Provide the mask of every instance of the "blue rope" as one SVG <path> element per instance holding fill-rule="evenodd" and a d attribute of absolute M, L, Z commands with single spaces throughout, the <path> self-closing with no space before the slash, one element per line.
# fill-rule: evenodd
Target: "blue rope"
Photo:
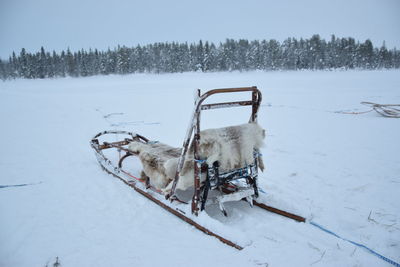
<path fill-rule="evenodd" d="M 310 221 L 310 224 L 318 228 L 323 231 L 332 235 L 338 238 L 348 242 L 359 247 L 363 248 L 372 254 L 385 261 L 397 267 L 400 267 L 400 264 L 378 253 L 362 244 L 355 242 L 339 236 L 339 235 L 333 232 L 314 222 Z"/>

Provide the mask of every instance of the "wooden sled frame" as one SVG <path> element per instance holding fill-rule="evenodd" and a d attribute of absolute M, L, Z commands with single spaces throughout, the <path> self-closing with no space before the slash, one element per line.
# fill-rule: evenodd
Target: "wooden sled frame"
<path fill-rule="evenodd" d="M 166 200 L 164 195 L 160 194 L 155 188 L 149 185 L 145 185 L 145 181 L 133 176 L 123 168 L 123 163 L 125 159 L 131 156 L 139 156 L 134 152 L 129 149 L 129 144 L 134 141 L 139 142 L 148 143 L 149 139 L 136 133 L 121 131 L 104 131 L 99 133 L 92 138 L 90 144 L 102 169 L 117 178 L 136 191 L 169 212 L 208 235 L 214 236 L 222 242 L 239 250 L 243 249 L 243 247 L 225 238 L 218 233 L 204 227 L 196 221 L 196 215 L 198 215 L 200 202 L 200 178 L 201 164 L 195 161 L 194 166 L 196 174 L 195 178 L 195 187 L 191 209 L 192 214 L 186 213 L 178 207 L 183 203 L 170 203 L 174 200 L 180 200 L 174 197 L 175 190 L 179 175 L 190 144 L 191 140 L 195 140 L 195 156 L 198 160 L 198 149 L 200 137 L 200 114 L 201 110 L 240 106 L 252 106 L 252 110 L 249 122 L 256 122 L 257 118 L 257 114 L 261 101 L 261 93 L 255 86 L 253 87 L 218 89 L 212 90 L 200 95 L 200 90 L 197 91 L 197 97 L 191 123 L 188 128 L 174 181 L 172 193 L 169 197 L 171 201 Z M 251 101 L 246 101 L 230 102 L 210 104 L 202 104 L 205 99 L 214 94 L 233 93 L 236 92 L 251 92 L 252 97 Z M 252 200 L 253 205 L 268 211 L 294 220 L 300 222 L 306 222 L 305 218 L 271 206 Z M 112 142 L 100 142 L 100 138 L 107 135 L 115 135 L 117 136 L 124 135 L 128 136 L 124 140 Z M 107 158 L 103 152 L 110 149 L 120 154 L 125 151 L 125 155 L 119 157 L 118 161 L 114 162 Z"/>

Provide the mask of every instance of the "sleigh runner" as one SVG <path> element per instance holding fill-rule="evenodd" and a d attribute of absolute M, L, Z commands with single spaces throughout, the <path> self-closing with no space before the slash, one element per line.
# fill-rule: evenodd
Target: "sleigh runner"
<path fill-rule="evenodd" d="M 264 168 L 262 158 L 259 151 L 266 133 L 257 123 L 257 114 L 262 99 L 261 92 L 255 87 L 214 89 L 201 95 L 199 89 L 195 101 L 195 106 L 182 148 L 176 148 L 157 142 L 151 141 L 147 138 L 138 134 L 124 131 L 107 131 L 97 134 L 91 141 L 91 145 L 102 168 L 157 204 L 205 233 L 215 236 L 221 241 L 238 249 L 241 247 L 196 223 L 196 216 L 210 204 L 217 204 L 222 213 L 228 216 L 224 203 L 232 201 L 247 201 L 251 206 L 255 205 L 266 210 L 282 215 L 300 222 L 304 222 L 305 218 L 274 208 L 256 201 L 259 196 L 258 177 L 258 170 Z M 251 106 L 250 122 L 240 125 L 200 131 L 200 125 L 201 111 L 206 110 L 238 106 Z M 237 93 L 238 92 L 251 92 L 251 100 L 208 104 L 202 104 L 209 96 L 217 94 Z M 139 178 L 135 176 L 126 169 L 125 160 L 132 157 L 138 157 L 143 166 L 143 170 Z M 180 198 L 178 191 L 189 191 L 193 191 L 191 199 L 187 201 Z M 121 136 L 126 135 L 123 140 L 111 142 L 102 140 L 109 136 Z M 113 159 L 109 159 L 110 151 L 114 151 Z M 190 209 L 187 208 L 185 204 L 190 204 Z"/>

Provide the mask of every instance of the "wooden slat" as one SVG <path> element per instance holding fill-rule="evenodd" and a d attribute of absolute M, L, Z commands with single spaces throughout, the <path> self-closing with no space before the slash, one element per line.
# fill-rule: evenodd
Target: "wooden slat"
<path fill-rule="evenodd" d="M 306 220 L 305 218 L 288 212 L 272 207 L 261 203 L 259 203 L 254 200 L 253 199 L 253 204 L 261 208 L 269 211 L 280 215 L 285 217 L 290 218 L 299 222 L 305 222 Z"/>

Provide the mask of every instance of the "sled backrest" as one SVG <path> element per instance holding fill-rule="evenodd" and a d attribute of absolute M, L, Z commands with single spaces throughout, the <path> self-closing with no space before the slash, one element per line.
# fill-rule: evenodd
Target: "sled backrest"
<path fill-rule="evenodd" d="M 195 114 L 197 118 L 196 120 L 199 124 L 199 118 L 201 110 L 207 110 L 212 109 L 233 107 L 244 106 L 252 106 L 252 111 L 251 116 L 249 122 L 255 122 L 257 118 L 257 114 L 259 106 L 261 102 L 262 98 L 261 92 L 256 88 L 258 87 L 252 86 L 254 87 L 233 88 L 215 89 L 209 91 L 200 96 L 200 89 L 198 89 L 198 98 L 195 104 Z M 233 93 L 241 92 L 245 92 L 248 91 L 252 93 L 251 100 L 245 101 L 228 102 L 208 104 L 202 104 L 204 101 L 206 99 L 212 95 L 216 94 Z"/>
<path fill-rule="evenodd" d="M 191 120 L 188 128 L 186 134 L 181 155 L 178 162 L 177 170 L 170 195 L 174 195 L 176 186 L 179 179 L 179 175 L 183 167 L 190 143 L 194 143 L 194 158 L 195 162 L 194 171 L 194 178 L 195 192 L 192 203 L 193 203 L 192 210 L 196 215 L 198 210 L 197 206 L 200 190 L 200 176 L 201 162 L 198 154 L 200 139 L 200 118 L 201 111 L 220 108 L 224 108 L 244 106 L 252 106 L 249 122 L 256 122 L 258 110 L 262 99 L 261 93 L 255 85 L 251 87 L 233 88 L 214 89 L 201 94 L 200 89 L 197 92 L 197 97 L 195 101 L 195 105 Z M 251 99 L 246 101 L 227 102 L 207 104 L 202 103 L 209 97 L 216 94 L 238 93 L 240 92 L 251 92 Z"/>

